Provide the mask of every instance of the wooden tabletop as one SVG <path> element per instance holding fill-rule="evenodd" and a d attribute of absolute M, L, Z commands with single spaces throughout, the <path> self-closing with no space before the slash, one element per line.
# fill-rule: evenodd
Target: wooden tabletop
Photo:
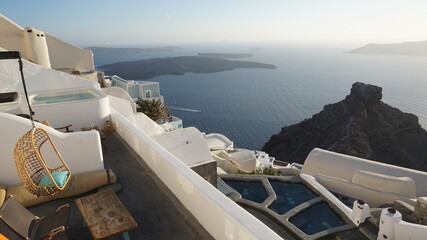
<path fill-rule="evenodd" d="M 112 190 L 109 187 L 108 189 L 82 198 L 76 199 L 77 206 L 81 213 L 94 239 L 102 239 L 117 234 L 128 231 L 137 227 L 137 224 Z"/>

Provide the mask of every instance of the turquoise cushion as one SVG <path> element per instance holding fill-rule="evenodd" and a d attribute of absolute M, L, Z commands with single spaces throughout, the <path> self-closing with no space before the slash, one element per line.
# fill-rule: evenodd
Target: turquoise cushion
<path fill-rule="evenodd" d="M 52 176 L 57 185 L 61 188 L 63 187 L 67 179 L 69 172 L 67 171 L 61 171 L 63 172 L 58 172 L 52 173 Z M 38 185 L 38 186 L 42 186 L 48 184 L 53 184 L 50 179 L 49 175 L 45 175 L 41 180 Z"/>

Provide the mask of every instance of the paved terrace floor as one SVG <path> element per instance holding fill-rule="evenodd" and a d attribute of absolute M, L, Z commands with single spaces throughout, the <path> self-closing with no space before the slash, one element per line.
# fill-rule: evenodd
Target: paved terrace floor
<path fill-rule="evenodd" d="M 117 176 L 119 182 L 122 186 L 122 190 L 117 194 L 119 198 L 138 224 L 138 228 L 130 231 L 129 234 L 131 239 L 209 239 L 213 239 L 209 234 L 186 209 L 172 193 L 151 170 L 145 163 L 127 144 L 117 133 L 107 135 L 105 143 L 107 149 L 104 154 L 105 167 L 113 170 Z M 70 229 L 66 232 L 69 239 L 92 239 L 89 230 L 83 226 L 83 219 L 75 204 L 75 199 L 96 192 L 94 191 L 74 197 L 57 200 L 31 207 L 29 210 L 38 216 L 43 216 L 47 213 L 66 203 L 71 203 Z M 5 226 L 3 222 L 0 222 L 0 233 L 11 239 L 20 239 Z M 121 235 L 109 239 L 124 239 Z"/>

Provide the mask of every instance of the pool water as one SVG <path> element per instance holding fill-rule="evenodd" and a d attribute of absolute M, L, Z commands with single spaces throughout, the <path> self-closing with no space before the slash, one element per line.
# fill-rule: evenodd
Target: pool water
<path fill-rule="evenodd" d="M 269 195 L 268 194 L 263 185 L 261 181 L 240 181 L 228 180 L 224 180 L 227 185 L 228 185 L 237 191 L 242 197 L 244 199 L 259 203 L 261 203 L 265 201 Z"/>
<path fill-rule="evenodd" d="M 311 206 L 306 209 L 296 213 L 288 221 L 306 234 L 310 235 L 332 228 L 338 227 L 347 224 L 331 208 L 326 202 L 322 201 Z M 287 182 L 269 179 L 269 182 L 273 189 L 276 195 L 276 199 L 268 208 L 280 215 L 286 214 L 291 210 L 296 207 L 319 196 L 308 187 L 302 183 Z M 263 203 L 269 196 L 261 181 L 257 180 L 248 181 L 234 180 L 227 180 L 223 179 L 225 183 L 241 194 L 242 198 L 251 201 L 258 203 Z"/>
<path fill-rule="evenodd" d="M 81 100 L 93 99 L 98 97 L 98 94 L 97 94 L 91 90 L 75 90 L 71 91 L 62 92 L 46 93 L 41 93 L 35 96 L 32 100 L 33 105 L 45 104 L 74 101 Z"/>
<path fill-rule="evenodd" d="M 312 234 L 326 230 L 332 228 L 340 226 L 345 225 L 345 222 L 325 203 L 324 202 L 315 205 L 296 215 L 289 220 L 291 223 L 308 235 L 312 235 Z"/>
<path fill-rule="evenodd" d="M 275 201 L 269 207 L 270 209 L 279 214 L 283 214 L 295 207 L 318 196 L 314 193 L 307 187 L 303 184 L 299 183 L 290 183 L 278 181 L 270 181 L 270 183 L 273 188 L 275 192 L 277 197 Z"/>

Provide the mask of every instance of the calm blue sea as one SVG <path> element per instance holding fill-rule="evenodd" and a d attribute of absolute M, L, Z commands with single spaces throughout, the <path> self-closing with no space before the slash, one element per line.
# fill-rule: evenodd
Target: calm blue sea
<path fill-rule="evenodd" d="M 242 69 L 217 73 L 195 74 L 191 73 L 180 76 L 161 76 L 149 80 L 160 82 L 161 93 L 165 98 L 166 104 L 172 108 L 173 115 L 183 119 L 184 127 L 193 126 L 206 133 L 222 133 L 231 139 L 237 147 L 252 149 L 261 149 L 270 136 L 279 132 L 282 127 L 299 122 L 322 110 L 324 105 L 340 101 L 348 95 L 352 84 L 358 81 L 383 87 L 383 101 L 405 112 L 416 114 L 419 118 L 422 126 L 427 128 L 427 57 L 417 56 L 358 55 L 346 53 L 344 48 L 310 48 L 286 46 L 258 46 L 260 50 L 253 51 L 249 46 L 239 47 L 233 46 L 186 48 L 172 52 L 162 52 L 129 56 L 95 57 L 96 66 L 113 62 L 171 56 L 194 55 L 200 52 L 216 52 L 253 53 L 254 57 L 239 60 L 259 61 L 276 65 L 279 69 Z M 202 111 L 198 112 L 178 110 L 174 108 L 182 108 Z"/>

